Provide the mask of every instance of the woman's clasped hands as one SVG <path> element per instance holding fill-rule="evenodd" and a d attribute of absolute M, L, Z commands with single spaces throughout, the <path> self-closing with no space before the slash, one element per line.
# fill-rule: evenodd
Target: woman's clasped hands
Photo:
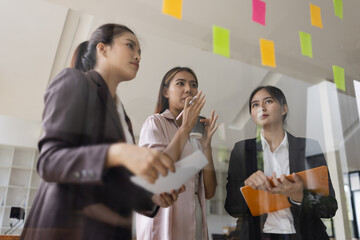
<path fill-rule="evenodd" d="M 260 170 L 256 171 L 258 172 L 253 173 L 250 177 L 245 180 L 244 184 L 256 190 L 261 190 L 269 192 L 275 194 L 282 194 L 288 197 L 292 200 L 298 202 L 302 202 L 303 196 L 303 192 L 304 186 L 302 181 L 299 176 L 294 173 L 292 175 L 294 181 L 291 181 L 286 178 L 285 174 L 281 174 L 279 178 L 276 177 L 275 171 L 272 176 L 267 176 Z"/>

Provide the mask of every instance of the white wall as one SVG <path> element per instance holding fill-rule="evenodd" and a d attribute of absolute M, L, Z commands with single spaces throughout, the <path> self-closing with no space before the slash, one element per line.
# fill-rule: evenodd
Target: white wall
<path fill-rule="evenodd" d="M 37 144 L 40 133 L 41 126 L 40 121 L 31 121 L 13 117 L 2 115 L 0 115 L 0 145 L 18 146 L 21 147 L 37 148 Z"/>
<path fill-rule="evenodd" d="M 0 27 L 1 31 L 0 44 L 0 114 L 36 121 L 40 120 L 43 107 L 43 94 L 49 80 L 50 74 L 62 31 L 63 26 L 67 13 L 67 9 L 63 7 L 58 6 L 39 0 L 0 0 Z"/>

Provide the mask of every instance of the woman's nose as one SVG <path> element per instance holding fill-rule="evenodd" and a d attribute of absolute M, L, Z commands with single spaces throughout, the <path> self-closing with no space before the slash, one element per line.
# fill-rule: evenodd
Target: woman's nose
<path fill-rule="evenodd" d="M 259 110 L 260 108 L 259 112 L 260 110 L 264 112 L 265 111 L 266 111 L 265 105 L 261 104 L 260 103 Z"/>
<path fill-rule="evenodd" d="M 185 87 L 185 92 L 187 93 L 191 93 L 191 87 L 190 86 L 186 84 Z"/>
<path fill-rule="evenodd" d="M 134 54 L 136 55 L 134 57 L 137 62 L 140 62 L 141 58 L 142 57 L 138 54 Z"/>

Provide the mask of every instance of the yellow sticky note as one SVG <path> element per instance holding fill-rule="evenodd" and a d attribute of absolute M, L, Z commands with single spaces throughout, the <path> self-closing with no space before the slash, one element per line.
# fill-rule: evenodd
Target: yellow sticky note
<path fill-rule="evenodd" d="M 163 2 L 162 13 L 168 15 L 172 16 L 181 20 L 182 18 L 182 0 L 163 0 Z"/>
<path fill-rule="evenodd" d="M 275 54 L 274 42 L 273 41 L 264 39 L 260 39 L 260 46 L 262 62 L 262 66 L 263 64 L 265 66 L 276 67 Z"/>
<path fill-rule="evenodd" d="M 230 56 L 230 31 L 227 29 L 214 25 L 213 26 L 213 52 L 217 54 L 222 55 L 229 58 Z"/>
<path fill-rule="evenodd" d="M 311 20 L 311 24 L 320 28 L 323 28 L 322 20 L 321 15 L 321 8 L 312 4 L 310 4 L 310 10 Z"/>

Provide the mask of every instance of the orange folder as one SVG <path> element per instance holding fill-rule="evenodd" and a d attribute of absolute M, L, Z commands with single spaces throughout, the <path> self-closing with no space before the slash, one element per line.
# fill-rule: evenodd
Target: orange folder
<path fill-rule="evenodd" d="M 287 208 L 291 206 L 288 200 L 287 196 L 280 194 L 273 194 L 265 191 L 259 190 L 255 190 L 248 186 L 243 186 L 240 190 L 253 216 L 258 216 L 267 213 Z M 296 173 L 300 177 L 304 184 L 304 188 L 312 192 L 325 196 L 329 196 L 328 177 L 328 170 L 326 166 L 319 167 Z M 285 177 L 290 181 L 295 182 L 291 174 Z"/>

